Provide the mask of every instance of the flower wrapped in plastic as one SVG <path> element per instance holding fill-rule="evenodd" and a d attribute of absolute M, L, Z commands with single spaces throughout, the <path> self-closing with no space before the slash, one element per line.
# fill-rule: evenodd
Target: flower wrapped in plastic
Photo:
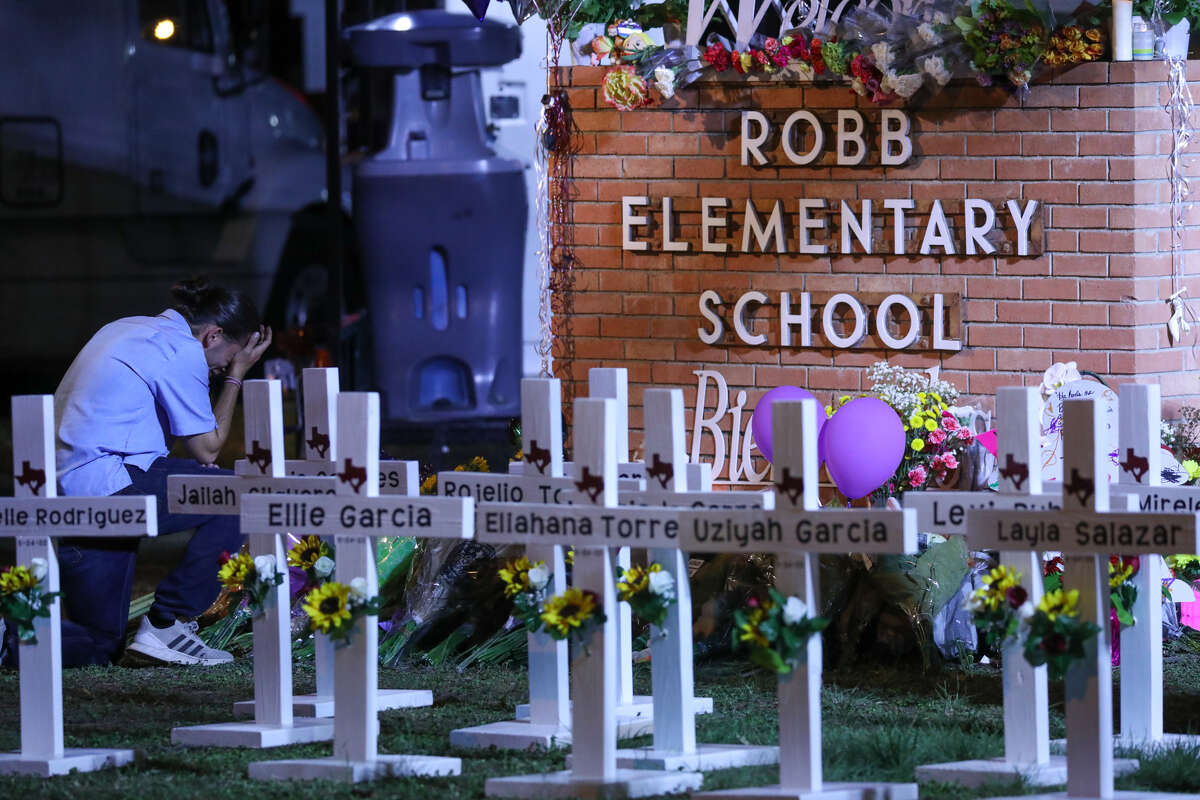
<path fill-rule="evenodd" d="M 971 57 L 971 64 L 981 85 L 988 86 L 994 77 L 1002 77 L 1022 94 L 1027 92 L 1032 73 L 1046 51 L 1050 31 L 1054 27 L 1048 11 L 1040 12 L 1030 3 L 1019 9 L 1008 0 L 971 0 L 971 4 L 955 18 L 955 24 L 961 31 Z"/>
<path fill-rule="evenodd" d="M 630 111 L 647 105 L 651 102 L 648 83 L 640 76 L 632 65 L 621 65 L 609 69 L 602 82 L 601 97 L 607 103 L 622 111 Z"/>

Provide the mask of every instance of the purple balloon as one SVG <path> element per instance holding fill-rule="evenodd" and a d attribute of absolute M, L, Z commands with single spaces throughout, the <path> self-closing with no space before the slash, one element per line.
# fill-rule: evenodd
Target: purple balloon
<path fill-rule="evenodd" d="M 871 397 L 862 397 L 851 401 L 839 409 L 827 422 L 824 429 L 825 463 L 830 477 L 847 498 L 856 499 L 866 496 L 881 486 L 894 474 L 904 455 L 906 443 L 903 425 L 897 413 L 884 401 Z"/>
<path fill-rule="evenodd" d="M 477 20 L 482 22 L 485 16 L 490 0 L 463 0 Z"/>
<path fill-rule="evenodd" d="M 760 399 L 755 409 L 751 425 L 755 444 L 766 459 L 773 464 L 773 433 L 771 405 L 777 401 L 798 401 L 804 399 L 817 400 L 811 393 L 804 389 L 793 386 L 781 386 L 770 390 Z M 818 401 L 818 433 L 823 428 L 825 421 L 824 409 Z"/>

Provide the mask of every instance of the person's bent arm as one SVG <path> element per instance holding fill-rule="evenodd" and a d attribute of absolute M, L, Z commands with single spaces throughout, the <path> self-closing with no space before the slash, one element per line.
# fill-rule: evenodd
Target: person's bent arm
<path fill-rule="evenodd" d="M 183 444 L 189 455 L 202 464 L 210 465 L 215 463 L 229 435 L 237 399 L 244 376 L 270 346 L 273 337 L 270 328 L 264 328 L 252 335 L 247 345 L 233 359 L 227 371 L 227 378 L 233 379 L 224 381 L 221 392 L 212 410 L 217 424 L 215 430 L 182 438 Z"/>

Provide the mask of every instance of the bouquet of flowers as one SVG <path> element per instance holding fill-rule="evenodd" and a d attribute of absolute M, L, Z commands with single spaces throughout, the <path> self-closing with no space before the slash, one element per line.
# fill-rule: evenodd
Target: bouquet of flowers
<path fill-rule="evenodd" d="M 651 625 L 661 628 L 665 622 L 668 610 L 676 599 L 674 578 L 670 573 L 663 570 L 661 564 L 654 562 L 645 567 L 635 566 L 626 571 L 618 567 L 617 591 L 619 600 L 629 603 L 634 614 Z"/>
<path fill-rule="evenodd" d="M 1188 554 L 1168 556 L 1166 560 L 1173 576 L 1178 579 L 1184 580 L 1190 583 L 1200 579 L 1200 557 Z"/>
<path fill-rule="evenodd" d="M 0 575 L 0 615 L 16 626 L 19 641 L 23 643 L 36 644 L 35 623 L 36 618 L 49 618 L 51 605 L 60 593 L 45 591 L 44 581 L 48 572 L 48 564 L 45 559 L 33 558 L 29 566 L 17 565 L 7 567 Z"/>
<path fill-rule="evenodd" d="M 222 587 L 241 594 L 252 616 L 257 616 L 263 613 L 271 590 L 283 583 L 284 574 L 276 569 L 276 558 L 272 555 L 263 555 L 252 557 L 244 551 L 232 556 L 226 551 L 220 556 L 219 563 L 218 578 Z"/>
<path fill-rule="evenodd" d="M 884 362 L 876 362 L 867 373 L 872 384 L 870 394 L 884 400 L 897 412 L 904 424 L 906 439 L 905 454 L 894 476 L 884 488 L 889 494 L 907 489 L 922 489 L 945 483 L 957 469 L 967 449 L 974 440 L 974 434 L 960 423 L 950 406 L 958 397 L 957 389 L 945 381 L 932 379 L 924 373 L 891 366 Z"/>
<path fill-rule="evenodd" d="M 543 560 L 532 564 L 525 555 L 508 562 L 498 573 L 504 585 L 504 594 L 513 600 L 514 614 L 522 622 L 529 633 L 537 633 L 542 627 L 542 605 L 551 576 Z"/>
<path fill-rule="evenodd" d="M 769 599 L 761 601 L 751 596 L 747 606 L 734 611 L 733 644 L 735 648 L 744 641 L 750 649 L 750 661 L 762 668 L 780 675 L 790 674 L 806 657 L 806 647 L 809 637 L 825 629 L 830 622 L 829 618 L 809 616 L 806 604 L 795 596 L 786 596 L 772 588 L 768 590 Z"/>
<path fill-rule="evenodd" d="M 1113 555 L 1109 558 L 1108 569 L 1111 607 L 1113 613 L 1121 626 L 1130 627 L 1136 623 L 1132 610 L 1137 597 L 1137 588 L 1132 579 L 1137 573 L 1140 567 L 1140 558 L 1136 556 L 1123 556 Z M 1044 587 L 1047 592 L 1063 589 L 1062 575 L 1064 570 L 1064 562 L 1061 555 L 1046 561 L 1043 567 L 1044 577 Z"/>
<path fill-rule="evenodd" d="M 1019 91 L 1026 92 L 1033 70 L 1047 50 L 1049 25 L 1028 1 L 1024 8 L 1017 8 L 1007 0 L 971 0 L 969 7 L 954 19 L 971 54 L 973 68 L 981 85 L 991 85 L 992 76 L 1003 76 Z"/>
<path fill-rule="evenodd" d="M 335 565 L 332 548 L 319 537 L 312 535 L 301 537 L 287 552 L 287 562 L 290 567 L 294 567 L 304 571 L 309 585 L 316 586 L 327 579 L 333 572 Z"/>
<path fill-rule="evenodd" d="M 1025 658 L 1033 666 L 1047 665 L 1050 678 L 1056 680 L 1064 678 L 1071 661 L 1084 657 L 1084 644 L 1102 630 L 1098 625 L 1078 619 L 1078 591 L 1057 589 L 1046 593 L 1038 604 L 1033 614 L 1026 622 L 1027 629 L 1024 647 Z"/>
<path fill-rule="evenodd" d="M 571 639 L 585 647 L 593 632 L 607 620 L 598 598 L 595 592 L 571 587 L 562 594 L 549 597 L 546 601 L 540 616 L 544 631 L 555 640 Z"/>
<path fill-rule="evenodd" d="M 1035 611 L 1028 599 L 1028 592 L 1020 583 L 1021 574 L 1006 565 L 1001 565 L 991 570 L 983 579 L 984 586 L 971 595 L 966 607 L 972 613 L 975 624 L 988 647 L 997 651 L 1005 640 L 1016 634 L 1020 622 L 1029 619 Z"/>
<path fill-rule="evenodd" d="M 309 618 L 311 627 L 315 630 L 325 634 L 340 647 L 348 644 L 356 622 L 361 616 L 378 615 L 381 608 L 380 597 L 366 597 L 366 580 L 360 577 L 347 584 L 332 581 L 328 581 L 310 591 L 303 600 L 303 609 Z"/>

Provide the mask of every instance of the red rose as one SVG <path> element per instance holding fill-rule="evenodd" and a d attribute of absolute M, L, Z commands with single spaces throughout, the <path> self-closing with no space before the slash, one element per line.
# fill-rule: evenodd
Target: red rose
<path fill-rule="evenodd" d="M 1028 598 L 1028 593 L 1023 587 L 1018 585 L 1009 588 L 1006 592 L 1005 596 L 1007 601 L 1012 608 L 1019 608 Z"/>
<path fill-rule="evenodd" d="M 790 58 L 788 51 L 784 48 L 781 48 L 771 55 L 771 58 L 777 68 L 782 69 L 788 66 Z"/>
<path fill-rule="evenodd" d="M 218 558 L 218 564 L 223 565 L 231 559 L 231 555 L 229 551 L 223 551 Z"/>
<path fill-rule="evenodd" d="M 720 73 L 729 69 L 731 65 L 730 53 L 720 43 L 714 43 L 707 48 L 704 55 L 705 61 L 714 68 L 714 70 Z"/>
<path fill-rule="evenodd" d="M 761 50 L 752 51 L 754 71 L 763 71 L 772 63 L 770 58 L 767 53 Z"/>
<path fill-rule="evenodd" d="M 1047 636 L 1043 641 L 1043 646 L 1046 651 L 1055 654 L 1065 653 L 1067 649 L 1067 640 L 1062 634 L 1054 633 Z"/>

